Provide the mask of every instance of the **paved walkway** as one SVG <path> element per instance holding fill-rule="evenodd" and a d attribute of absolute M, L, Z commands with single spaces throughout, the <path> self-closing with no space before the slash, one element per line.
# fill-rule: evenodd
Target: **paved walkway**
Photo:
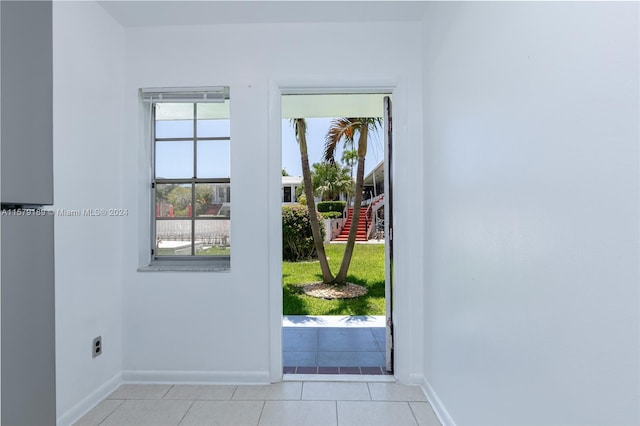
<path fill-rule="evenodd" d="M 283 320 L 283 362 L 285 374 L 361 374 L 378 375 L 387 374 L 385 370 L 385 316 L 286 316 Z"/>

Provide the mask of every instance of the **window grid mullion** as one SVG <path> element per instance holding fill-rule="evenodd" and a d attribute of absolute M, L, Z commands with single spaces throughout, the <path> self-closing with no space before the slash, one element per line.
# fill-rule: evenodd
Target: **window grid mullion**
<path fill-rule="evenodd" d="M 196 189 L 196 182 L 198 174 L 197 171 L 197 103 L 193 103 L 193 180 L 192 187 L 191 230 L 191 255 L 195 257 L 195 215 L 196 205 L 195 201 Z"/>
<path fill-rule="evenodd" d="M 155 221 L 156 215 L 157 192 L 156 171 L 156 129 L 155 131 L 156 123 L 156 104 L 151 102 L 150 110 L 151 114 L 150 131 L 150 135 L 153 141 L 154 141 L 152 149 L 152 187 L 151 212 L 153 218 L 152 222 L 150 238 L 152 259 L 158 255 L 157 226 L 156 219 Z"/>

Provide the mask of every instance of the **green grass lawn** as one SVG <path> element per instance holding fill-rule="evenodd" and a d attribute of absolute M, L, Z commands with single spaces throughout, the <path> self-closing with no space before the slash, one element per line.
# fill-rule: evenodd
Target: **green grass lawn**
<path fill-rule="evenodd" d="M 226 255 L 226 256 L 230 255 L 230 248 L 228 247 L 224 247 L 212 246 L 205 250 L 200 251 L 196 254 L 199 255 Z"/>
<path fill-rule="evenodd" d="M 384 244 L 356 244 L 347 278 L 348 282 L 361 285 L 368 289 L 368 294 L 354 299 L 342 299 L 328 300 L 316 298 L 305 295 L 302 291 L 302 286 L 306 284 L 321 281 L 322 277 L 318 261 L 306 262 L 283 262 L 283 315 L 385 315 L 385 289 Z M 339 268 L 346 244 L 327 244 L 325 248 L 331 269 L 335 276 Z"/>

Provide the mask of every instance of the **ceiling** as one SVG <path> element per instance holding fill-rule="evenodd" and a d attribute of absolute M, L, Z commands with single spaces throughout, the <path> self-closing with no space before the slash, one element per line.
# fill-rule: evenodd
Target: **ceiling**
<path fill-rule="evenodd" d="M 250 23 L 303 23 L 326 22 L 370 22 L 421 21 L 426 3 L 422 1 L 213 1 L 132 1 L 104 0 L 97 2 L 124 27 L 133 27 L 179 25 L 243 24 Z"/>

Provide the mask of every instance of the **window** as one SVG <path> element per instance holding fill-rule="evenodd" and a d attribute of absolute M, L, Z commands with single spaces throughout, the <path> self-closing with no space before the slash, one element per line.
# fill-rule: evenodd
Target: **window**
<path fill-rule="evenodd" d="M 153 147 L 153 171 L 152 190 L 153 194 L 151 254 L 153 263 L 172 261 L 186 262 L 195 261 L 219 261 L 227 266 L 230 258 L 230 224 L 231 208 L 230 185 L 230 134 L 229 89 L 225 87 L 209 89 L 142 89 L 143 97 L 151 106 L 151 135 Z"/>

